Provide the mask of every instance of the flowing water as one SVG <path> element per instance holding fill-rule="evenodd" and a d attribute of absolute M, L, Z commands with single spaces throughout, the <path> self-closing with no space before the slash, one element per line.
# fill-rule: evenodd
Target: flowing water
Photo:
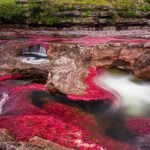
<path fill-rule="evenodd" d="M 56 139 L 59 135 L 56 126 L 59 126 L 60 123 L 56 124 L 58 119 L 65 123 L 71 125 L 71 129 L 78 134 L 78 138 L 74 136 L 70 141 L 71 144 L 65 145 L 71 147 L 73 144 L 72 139 L 78 147 L 84 146 L 92 150 L 101 149 L 95 144 L 89 143 L 88 141 L 84 140 L 79 136 L 84 133 L 84 129 L 91 133 L 92 137 L 96 137 L 100 135 L 104 145 L 107 147 L 107 137 L 108 139 L 109 143 L 112 139 L 117 146 L 118 142 L 128 143 L 131 147 L 135 145 L 142 150 L 148 150 L 150 142 L 150 138 L 149 135 L 142 135 L 135 132 L 131 132 L 130 128 L 128 128 L 127 121 L 131 119 L 135 120 L 138 118 L 142 119 L 149 118 L 150 114 L 150 82 L 140 79 L 134 77 L 131 73 L 114 69 L 112 70 L 105 70 L 103 74 L 98 74 L 94 77 L 92 82 L 96 85 L 103 88 L 112 93 L 117 97 L 113 103 L 106 100 L 101 100 L 86 102 L 81 99 L 79 100 L 73 101 L 64 95 L 49 92 L 45 90 L 43 85 L 38 83 L 34 83 L 29 79 L 25 80 L 21 79 L 16 79 L 0 80 L 0 114 L 2 118 L 0 118 L 0 126 L 1 128 L 5 127 L 10 129 L 16 136 L 18 140 L 25 140 L 29 139 L 31 135 L 27 133 L 32 131 L 31 130 L 35 133 L 41 134 L 44 137 L 59 143 L 63 145 L 65 141 Z M 46 52 L 45 48 L 37 43 L 22 50 L 22 53 L 17 57 L 22 61 L 31 64 L 38 64 L 45 63 L 49 62 Z M 30 117 L 33 121 L 42 119 L 40 123 L 43 128 L 47 128 L 48 130 L 41 129 L 35 122 L 31 123 L 31 127 L 29 131 L 27 127 L 22 123 L 29 120 Z M 53 138 L 52 136 L 45 132 L 52 132 L 51 130 L 49 131 L 49 122 L 51 122 L 50 117 L 57 119 L 53 121 L 56 123 L 55 127 L 51 127 L 56 131 Z M 61 137 L 70 135 L 71 130 L 59 129 L 63 134 Z M 144 130 L 149 132 L 150 128 L 149 123 L 145 125 Z M 12 126 L 11 124 L 12 117 L 14 122 L 18 125 L 18 129 L 16 129 L 14 123 Z M 139 122 L 139 126 L 136 128 L 143 128 L 141 122 Z M 82 128 L 80 130 L 75 128 L 77 126 Z M 26 40 L 26 38 L 18 38 L 21 40 Z M 28 131 L 15 131 L 20 129 Z M 146 148 L 142 145 L 147 144 Z M 4 38 L 8 40 L 13 38 Z M 50 120 L 46 123 L 45 120 Z M 39 133 L 35 128 L 40 131 Z M 25 120 L 21 120 L 22 117 Z M 73 129 L 72 126 L 76 126 Z M 17 121 L 20 119 L 20 122 Z M 4 118 L 5 120 L 3 124 Z M 134 127 L 134 123 L 132 126 Z"/>
<path fill-rule="evenodd" d="M 48 57 L 46 51 L 46 49 L 40 45 L 33 45 L 31 46 L 30 46 L 26 48 L 23 49 L 21 54 L 20 54 L 18 58 L 23 62 L 33 64 L 37 64 L 49 62 Z"/>
<path fill-rule="evenodd" d="M 118 100 L 116 104 L 115 103 L 112 109 L 116 110 L 120 108 L 124 113 L 127 116 L 150 116 L 150 109 L 149 111 L 150 105 L 150 83 L 149 81 L 145 81 L 137 78 L 130 73 L 128 71 L 128 73 L 117 70 L 108 70 L 102 75 L 95 77 L 95 84 L 99 85 L 97 86 L 102 86 L 107 89 L 108 89 L 112 92 L 117 95 L 117 98 Z"/>

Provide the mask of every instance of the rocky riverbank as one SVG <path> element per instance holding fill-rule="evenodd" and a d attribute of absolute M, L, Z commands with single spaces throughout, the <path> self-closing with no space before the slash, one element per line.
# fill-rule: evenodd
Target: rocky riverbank
<path fill-rule="evenodd" d="M 38 137 L 34 137 L 30 139 L 28 143 L 26 142 L 17 142 L 15 139 L 7 129 L 0 129 L 0 149 L 3 150 L 13 150 L 11 149 L 18 150 L 39 150 L 43 149 L 48 150 L 69 150 L 69 149 L 55 143 Z"/>
<path fill-rule="evenodd" d="M 148 29 L 150 26 L 150 12 L 149 10 L 150 6 L 149 1 L 145 0 L 117 1 L 118 0 L 112 1 L 105 0 L 101 1 L 91 1 L 82 0 L 79 2 L 71 0 L 65 1 L 37 1 L 39 2 L 33 0 L 29 1 L 18 1 L 18 3 L 11 2 L 10 3 L 0 3 L 0 24 L 11 24 L 26 25 L 26 27 L 33 26 L 45 26 L 50 27 L 54 29 L 67 30 L 92 30 L 90 31 L 99 30 L 125 30 L 144 29 Z"/>
<path fill-rule="evenodd" d="M 19 150 L 23 149 L 32 150 L 65 150 L 69 149 L 90 150 L 144 150 L 145 147 L 149 149 L 149 139 L 150 129 L 149 125 L 150 119 L 147 117 L 139 117 L 127 118 L 120 113 L 116 115 L 112 112 L 107 116 L 107 110 L 118 101 L 117 94 L 102 86 L 97 86 L 93 80 L 98 75 L 103 75 L 105 68 L 119 68 L 124 71 L 133 74 L 138 77 L 136 80 L 142 77 L 145 81 L 150 79 L 150 30 L 107 31 L 52 31 L 40 29 L 25 29 L 1 28 L 0 31 L 0 117 L 0 148 L 6 150 L 14 149 Z"/>
<path fill-rule="evenodd" d="M 106 68 L 117 67 L 129 70 L 137 76 L 146 79 L 150 79 L 150 63 L 149 51 L 150 47 L 149 32 L 148 30 L 138 31 L 139 30 L 131 31 L 122 31 L 122 33 L 109 31 L 105 32 L 84 32 L 79 37 L 73 38 L 70 32 L 55 32 L 47 31 L 46 36 L 44 35 L 45 31 L 39 31 L 13 30 L 7 31 L 3 30 L 1 33 L 1 36 L 11 36 L 12 39 L 10 40 L 6 38 L 1 40 L 1 58 L 0 62 L 2 71 L 3 70 L 9 73 L 20 73 L 25 75 L 29 77 L 33 77 L 36 81 L 36 77 L 40 77 L 42 82 L 46 83 L 46 87 L 49 89 L 54 88 L 66 94 L 83 94 L 87 87 L 82 80 L 88 76 L 88 68 L 93 67 L 104 67 Z M 36 45 L 40 45 L 44 48 L 49 61 L 44 63 L 38 64 L 23 63 L 19 58 L 19 54 L 23 54 L 23 49 L 28 48 L 29 54 L 32 53 L 32 46 Z M 23 41 L 19 41 L 15 38 L 19 38 L 24 37 Z M 39 52 L 39 50 L 35 48 L 35 51 Z M 62 36 L 65 33 L 66 37 Z M 95 33 L 98 36 L 94 37 Z M 54 35 L 58 33 L 61 35 Z M 73 76 L 74 80 L 71 80 Z M 107 33 L 107 36 L 104 34 Z"/>

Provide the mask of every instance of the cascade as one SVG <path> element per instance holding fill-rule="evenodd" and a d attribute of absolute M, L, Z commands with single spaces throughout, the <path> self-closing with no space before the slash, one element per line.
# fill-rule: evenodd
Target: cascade
<path fill-rule="evenodd" d="M 45 48 L 40 45 L 34 45 L 23 49 L 22 54 L 23 55 L 30 54 L 37 55 L 43 57 L 47 57 L 46 50 Z"/>
<path fill-rule="evenodd" d="M 37 64 L 44 63 L 50 61 L 47 59 L 47 55 L 46 50 L 43 46 L 39 45 L 33 45 L 31 46 L 30 46 L 26 48 L 23 49 L 21 54 L 19 55 L 19 59 L 23 62 L 33 64 Z"/>

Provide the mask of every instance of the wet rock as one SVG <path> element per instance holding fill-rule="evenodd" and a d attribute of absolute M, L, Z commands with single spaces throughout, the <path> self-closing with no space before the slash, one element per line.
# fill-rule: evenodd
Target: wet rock
<path fill-rule="evenodd" d="M 99 67 L 112 67 L 110 66 L 121 67 L 130 70 L 137 76 L 146 79 L 150 79 L 149 72 L 150 72 L 149 65 L 150 67 L 149 61 L 150 63 L 149 57 L 150 59 L 149 52 L 149 48 L 144 48 L 144 46 L 142 43 L 137 44 L 139 43 L 133 45 L 129 44 L 124 44 L 121 46 L 115 47 L 111 45 L 106 46 L 102 49 L 98 47 L 96 47 L 91 50 L 92 60 L 91 59 L 92 65 Z"/>
<path fill-rule="evenodd" d="M 99 70 L 95 68 L 89 68 L 89 72 L 90 72 L 88 76 L 89 77 L 87 77 L 83 80 L 85 84 L 89 86 L 85 89 L 84 94 L 84 95 L 70 94 L 67 96 L 72 100 L 78 100 L 91 101 L 96 100 L 94 101 L 99 100 L 110 100 L 112 102 L 116 99 L 116 95 L 113 93 L 109 91 L 103 87 L 98 87 L 94 82 L 94 77 L 98 75 L 98 74 L 101 75 L 104 73 L 104 69 L 99 69 Z"/>
<path fill-rule="evenodd" d="M 123 148 L 126 150 L 135 150 L 131 146 L 125 143 L 114 140 L 103 135 L 104 130 L 101 125 L 97 123 L 95 117 L 77 107 L 70 106 L 66 104 L 67 102 L 70 103 L 67 99 L 65 104 L 61 103 L 64 101 L 64 97 L 58 97 L 61 102 L 55 101 L 53 96 L 44 89 L 42 85 L 36 84 L 22 85 L 21 81 L 21 85 L 15 82 L 11 82 L 9 79 L 4 81 L 0 82 L 0 90 L 2 93 L 5 89 L 9 93 L 9 97 L 3 108 L 3 114 L 11 114 L 9 115 L 4 115 L 0 117 L 0 128 L 7 128 L 14 136 L 18 141 L 26 141 L 18 144 L 16 141 L 11 141 L 4 144 L 13 147 L 20 149 L 19 150 L 23 147 L 30 150 L 31 148 L 40 149 L 45 149 L 51 145 L 55 148 L 56 147 L 65 148 L 60 145 L 71 148 L 79 149 L 87 149 L 91 150 L 108 149 L 114 150 Z M 44 100 L 46 102 L 40 106 L 35 105 L 32 101 L 40 101 Z M 74 102 L 74 105 L 77 105 L 77 102 Z M 32 93 L 35 96 L 31 96 Z M 27 140 L 30 143 L 26 143 Z M 39 138 L 34 136 L 39 136 Z M 57 145 L 55 143 L 61 144 Z"/>
<path fill-rule="evenodd" d="M 140 69 L 150 66 L 150 50 L 148 55 L 148 52 L 147 52 L 141 56 L 138 57 L 134 64 L 134 66 L 140 70 Z"/>
<path fill-rule="evenodd" d="M 76 17 L 81 15 L 81 12 L 77 10 L 75 11 L 68 11 L 56 13 L 56 16 L 76 16 Z"/>
<path fill-rule="evenodd" d="M 12 136 L 11 136 L 10 132 L 6 129 L 0 129 L 0 149 L 3 150 L 42 150 L 40 149 L 49 150 L 69 150 L 69 149 L 62 146 L 53 142 L 46 140 L 42 138 L 36 137 L 32 137 L 34 138 L 29 139 L 29 142 L 20 142 L 16 141 L 14 137 Z"/>
<path fill-rule="evenodd" d="M 35 147 L 28 144 L 24 142 L 19 142 L 15 141 L 14 137 L 11 136 L 9 131 L 6 129 L 0 129 L 0 149 L 3 150 L 41 150 L 37 147 Z"/>
<path fill-rule="evenodd" d="M 135 74 L 140 77 L 147 79 L 150 79 L 150 52 L 148 49 L 147 51 L 137 58 L 135 62 L 134 63 L 135 70 Z"/>
<path fill-rule="evenodd" d="M 118 18 L 118 22 L 117 20 L 116 24 L 121 25 L 122 24 L 124 26 L 128 25 L 126 26 L 138 25 L 136 26 L 145 25 L 149 25 L 147 19 L 142 19 L 144 18 L 140 19 L 136 19 L 138 18 L 134 19 L 133 18 L 131 19 L 120 18 L 119 20 Z"/>
<path fill-rule="evenodd" d="M 93 84 L 87 84 L 93 81 L 89 80 L 91 75 L 88 68 L 91 67 L 109 67 L 114 66 L 118 67 L 121 66 L 133 71 L 134 73 L 138 70 L 144 70 L 148 72 L 149 63 L 144 63 L 143 60 L 149 60 L 149 48 L 142 45 L 149 40 L 120 37 L 111 38 L 113 37 L 98 38 L 84 37 L 82 38 L 66 39 L 59 40 L 59 45 L 56 41 L 50 44 L 49 48 L 47 50 L 48 57 L 50 61 L 45 64 L 29 64 L 21 62 L 16 56 L 22 51 L 22 43 L 13 41 L 13 43 L 1 44 L 0 52 L 2 52 L 0 58 L 0 65 L 3 70 L 5 70 L 5 74 L 18 73 L 23 75 L 29 78 L 36 79 L 36 83 L 43 78 L 48 81 L 46 85 L 48 89 L 54 88 L 65 94 L 73 93 L 82 95 L 85 91 L 93 97 L 93 96 L 89 91 L 87 92 L 88 86 L 94 91 L 96 91 Z M 48 102 L 51 97 L 45 97 L 40 99 L 47 102 L 46 106 L 37 107 L 31 104 L 32 98 L 37 100 L 39 97 L 31 97 L 31 92 L 36 91 L 41 91 L 48 93 L 44 88 L 43 85 L 35 84 L 23 83 L 23 80 L 19 85 L 19 81 L 14 83 L 6 79 L 10 79 L 14 77 L 13 75 L 1 78 L 0 88 L 1 92 L 6 90 L 10 96 L 6 104 L 11 104 L 13 101 L 13 107 L 4 107 L 3 113 L 12 114 L 12 116 L 0 116 L 0 127 L 9 129 L 15 136 L 17 140 L 29 140 L 29 143 L 23 142 L 10 141 L 1 143 L 2 149 L 20 149 L 35 150 L 51 148 L 58 149 L 64 149 L 66 148 L 49 141 L 53 141 L 67 147 L 82 149 L 104 149 L 117 150 L 115 149 L 133 150 L 132 146 L 122 142 L 113 140 L 100 134 L 97 138 L 97 132 L 91 133 L 91 129 L 97 129 L 95 124 L 96 122 L 92 118 L 85 115 L 77 109 L 75 110 L 62 104 L 48 103 Z M 36 39 L 45 43 L 46 38 L 37 37 Z M 149 128 L 142 124 L 144 132 L 149 132 Z M 37 135 L 49 140 L 45 140 L 35 136 Z M 29 46 L 26 42 L 24 46 Z M 138 128 L 137 132 L 141 132 Z M 4 140 L 8 138 L 3 137 Z M 136 41 L 139 44 L 135 44 Z M 11 48 L 13 52 L 10 52 Z M 141 75 L 141 71 L 140 73 L 137 75 Z M 139 122 L 137 126 L 139 127 Z"/>
<path fill-rule="evenodd" d="M 6 129 L 0 129 L 0 142 L 7 141 L 13 141 L 14 139 L 11 135 L 10 137 L 10 132 Z"/>
<path fill-rule="evenodd" d="M 37 137 L 32 137 L 34 138 L 29 139 L 29 144 L 31 144 L 31 145 L 39 147 L 40 149 L 49 150 L 72 150 L 74 149 L 70 149 L 69 147 L 69 149 L 62 146 L 51 141 L 47 140 Z"/>
<path fill-rule="evenodd" d="M 86 53 L 85 49 L 76 45 L 68 44 L 64 45 L 66 44 L 60 45 L 62 44 L 56 44 L 49 50 L 48 51 L 49 57 L 52 58 L 51 65 L 51 66 L 49 69 L 48 81 L 46 85 L 47 89 L 51 89 L 51 85 L 52 86 L 64 93 L 67 94 L 73 93 L 78 94 L 83 94 L 87 86 L 86 85 L 83 81 L 84 78 L 88 75 L 88 71 L 85 62 L 87 58 L 88 60 L 88 50 Z"/>
<path fill-rule="evenodd" d="M 137 149 L 142 150 L 149 150 L 150 148 L 150 135 L 143 135 L 145 136 L 140 136 L 137 138 L 135 140 L 134 144 L 136 145 Z"/>
<path fill-rule="evenodd" d="M 20 142 L 16 142 L 8 141 L 6 142 L 1 142 L 0 145 L 0 149 L 3 150 L 40 150 L 42 149 L 34 146 L 32 146 L 26 143 Z"/>
<path fill-rule="evenodd" d="M 135 34 L 135 37 L 129 32 L 132 35 L 128 36 L 123 36 L 125 33 L 121 36 L 111 37 L 92 37 L 84 36 L 76 38 L 63 38 L 43 36 L 38 36 L 28 35 L 28 42 L 24 42 L 16 41 L 10 42 L 9 40 L 5 43 L 0 45 L 0 59 L 0 66 L 1 70 L 0 74 L 3 75 L 10 73 L 21 74 L 25 75 L 26 78 L 30 78 L 34 81 L 44 83 L 46 88 L 50 90 L 54 89 L 59 91 L 65 94 L 69 94 L 84 95 L 86 90 L 89 85 L 83 81 L 89 74 L 88 68 L 93 67 L 106 67 L 104 68 L 114 67 L 123 68 L 131 71 L 137 76 L 146 79 L 150 79 L 149 58 L 149 39 L 145 38 L 148 32 L 144 32 L 141 39 L 141 35 Z M 40 45 L 47 50 L 46 51 L 49 62 L 38 64 L 34 64 L 22 62 L 18 57 L 19 54 L 22 53 L 23 49 L 32 45 L 36 45 L 36 44 Z"/>

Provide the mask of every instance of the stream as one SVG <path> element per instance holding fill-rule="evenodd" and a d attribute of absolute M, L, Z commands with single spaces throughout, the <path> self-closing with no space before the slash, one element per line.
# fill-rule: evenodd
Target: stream
<path fill-rule="evenodd" d="M 150 150 L 150 81 L 135 77 L 131 72 L 123 68 L 118 69 L 114 68 L 109 69 L 97 68 L 97 73 L 90 82 L 98 88 L 102 88 L 114 96 L 111 100 L 105 99 L 101 100 L 85 101 L 81 99 L 76 99 L 72 100 L 70 96 L 57 92 L 50 91 L 45 88 L 43 83 L 38 83 L 31 79 L 13 75 L 7 75 L 0 76 L 0 128 L 6 128 L 14 135 L 17 141 L 27 141 L 32 137 L 37 136 L 52 141 L 69 148 L 85 150 L 135 150 Z M 38 43 L 35 39 L 31 39 L 33 44 L 27 48 L 23 48 L 17 59 L 21 62 L 29 64 L 37 64 L 35 65 L 45 64 L 50 62 L 46 51 L 47 43 L 46 37 L 42 44 L 36 44 L 41 42 L 38 38 Z M 20 35 L 20 37 L 10 36 L 0 36 L 0 46 L 6 43 L 17 41 L 27 41 L 29 37 Z M 57 42 L 63 42 L 58 38 Z"/>

